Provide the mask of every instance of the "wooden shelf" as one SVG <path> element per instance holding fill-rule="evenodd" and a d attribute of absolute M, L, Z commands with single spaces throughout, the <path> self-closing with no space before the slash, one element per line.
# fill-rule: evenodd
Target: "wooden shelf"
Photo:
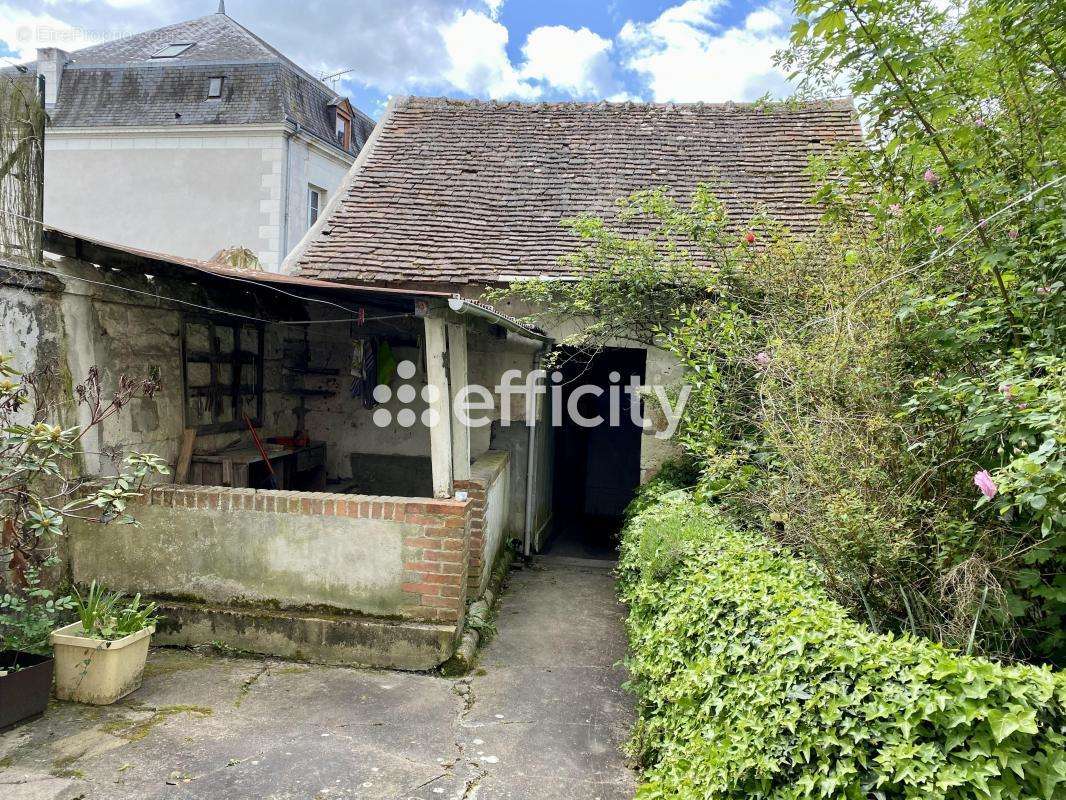
<path fill-rule="evenodd" d="M 340 369 L 320 368 L 286 368 L 290 371 L 297 374 L 329 376 L 336 376 L 340 374 Z"/>

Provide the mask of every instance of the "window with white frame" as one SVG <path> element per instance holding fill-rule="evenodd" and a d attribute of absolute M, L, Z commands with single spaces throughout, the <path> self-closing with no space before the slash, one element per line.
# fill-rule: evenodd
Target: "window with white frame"
<path fill-rule="evenodd" d="M 208 99 L 221 99 L 224 77 L 212 77 L 209 79 L 208 94 Z"/>
<path fill-rule="evenodd" d="M 316 222 L 323 207 L 325 194 L 324 190 L 314 186 L 308 186 L 308 206 L 307 223 L 309 229 Z"/>

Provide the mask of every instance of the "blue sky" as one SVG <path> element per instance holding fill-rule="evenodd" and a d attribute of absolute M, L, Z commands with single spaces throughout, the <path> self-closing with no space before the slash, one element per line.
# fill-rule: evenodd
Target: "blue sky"
<path fill-rule="evenodd" d="M 785 76 L 772 63 L 773 54 L 786 43 L 792 10 L 785 0 L 684 0 L 680 2 L 617 0 L 595 3 L 572 0 L 313 0 L 300 3 L 269 3 L 253 0 L 227 0 L 226 12 L 318 76 L 351 69 L 333 84 L 370 115 L 378 116 L 391 94 L 418 94 L 539 101 L 578 100 L 712 101 L 751 100 L 766 94 L 781 98 L 791 91 Z M 58 46 L 68 50 L 214 12 L 218 0 L 0 0 L 0 55 L 30 59 L 36 46 Z"/>

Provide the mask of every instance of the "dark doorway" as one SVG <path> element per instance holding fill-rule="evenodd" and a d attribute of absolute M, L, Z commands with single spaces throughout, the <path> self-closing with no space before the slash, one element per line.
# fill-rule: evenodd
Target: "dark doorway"
<path fill-rule="evenodd" d="M 547 549 L 553 554 L 590 558 L 615 558 L 623 513 L 640 482 L 641 427 L 632 420 L 631 404 L 640 401 L 624 390 L 635 377 L 637 384 L 644 383 L 646 353 L 643 349 L 605 348 L 590 358 L 571 352 L 563 354 L 557 371 L 562 372 L 560 424 L 554 429 L 553 530 Z M 573 403 L 584 419 L 602 418 L 603 422 L 590 427 L 579 424 L 568 412 Z M 582 387 L 597 387 L 598 395 Z"/>

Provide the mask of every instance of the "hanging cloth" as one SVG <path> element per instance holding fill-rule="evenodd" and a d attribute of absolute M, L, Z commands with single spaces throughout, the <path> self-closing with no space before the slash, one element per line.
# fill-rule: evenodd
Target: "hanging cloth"
<path fill-rule="evenodd" d="M 377 403 L 373 395 L 373 391 L 378 382 L 378 344 L 376 339 L 370 339 L 365 341 L 362 366 L 362 382 L 363 386 L 362 397 L 364 407 L 371 410 Z"/>
<path fill-rule="evenodd" d="M 377 383 L 383 385 L 390 386 L 396 371 L 397 363 L 394 355 L 388 342 L 382 341 L 378 347 L 377 356 Z"/>

